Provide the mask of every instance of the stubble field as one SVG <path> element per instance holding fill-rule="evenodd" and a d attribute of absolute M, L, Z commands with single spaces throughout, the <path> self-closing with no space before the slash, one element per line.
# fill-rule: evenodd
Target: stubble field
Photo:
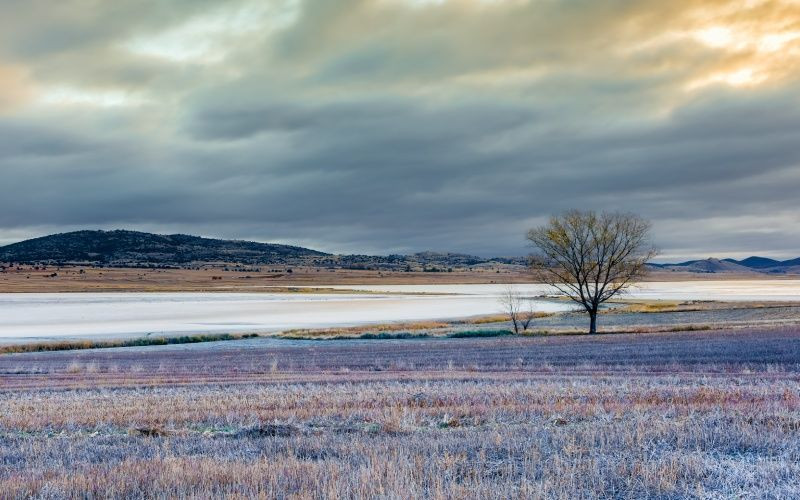
<path fill-rule="evenodd" d="M 0 358 L 0 490 L 8 498 L 188 497 L 235 496 L 274 498 L 338 498 L 617 497 L 796 497 L 800 492 L 800 328 L 784 327 L 728 331 L 526 338 L 440 339 L 380 341 L 292 341 L 262 338 L 223 343 L 5 355 Z"/>

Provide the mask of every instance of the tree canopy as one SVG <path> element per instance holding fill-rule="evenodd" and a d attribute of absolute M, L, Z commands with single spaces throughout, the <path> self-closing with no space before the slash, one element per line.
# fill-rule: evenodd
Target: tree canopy
<path fill-rule="evenodd" d="M 612 213 L 574 210 L 551 218 L 548 224 L 529 230 L 527 237 L 536 249 L 536 253 L 531 257 L 530 266 L 539 280 L 555 288 L 585 309 L 590 314 L 590 333 L 596 333 L 596 319 L 599 305 L 622 292 L 646 273 L 646 263 L 658 253 L 649 243 L 650 222 L 634 214 L 616 212 Z"/>

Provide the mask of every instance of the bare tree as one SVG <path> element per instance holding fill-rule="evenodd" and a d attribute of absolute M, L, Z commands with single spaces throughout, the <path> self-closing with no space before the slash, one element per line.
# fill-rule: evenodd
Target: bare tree
<path fill-rule="evenodd" d="M 498 300 L 511 321 L 515 334 L 519 334 L 520 318 L 520 313 L 522 305 L 521 295 L 516 291 L 512 285 L 507 286 Z"/>
<path fill-rule="evenodd" d="M 504 290 L 499 300 L 505 312 L 509 317 L 512 323 L 515 335 L 519 333 L 521 327 L 523 332 L 528 329 L 535 316 L 531 301 L 523 296 L 513 285 L 509 285 Z"/>
<path fill-rule="evenodd" d="M 539 252 L 531 258 L 531 267 L 540 281 L 555 288 L 583 307 L 590 315 L 590 333 L 596 333 L 597 314 L 600 305 L 625 289 L 645 274 L 647 262 L 656 255 L 656 251 L 649 243 L 650 222 L 638 216 L 625 213 L 597 213 L 590 211 L 571 211 L 562 215 L 552 217 L 547 225 L 532 229 L 528 232 L 527 238 Z"/>
<path fill-rule="evenodd" d="M 535 318 L 536 314 L 533 309 L 533 303 L 531 299 L 526 299 L 527 307 L 523 308 L 521 312 L 520 321 L 523 331 L 527 331 L 533 319 Z"/>

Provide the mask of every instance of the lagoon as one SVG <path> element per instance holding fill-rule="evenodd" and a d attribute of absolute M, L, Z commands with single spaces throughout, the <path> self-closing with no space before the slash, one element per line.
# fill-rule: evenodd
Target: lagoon
<path fill-rule="evenodd" d="M 353 293 L 6 293 L 0 293 L 0 341 L 92 336 L 114 337 L 234 332 L 272 332 L 295 328 L 317 328 L 403 321 L 443 319 L 500 313 L 499 295 L 509 286 L 500 284 L 458 285 L 355 285 L 328 287 Z M 647 300 L 800 301 L 800 280 L 719 280 L 713 281 L 661 282 L 642 283 L 630 291 L 627 297 Z M 553 292 L 543 285 L 523 284 L 513 286 L 531 299 L 535 310 L 552 312 L 574 309 L 571 303 L 537 297 Z"/>

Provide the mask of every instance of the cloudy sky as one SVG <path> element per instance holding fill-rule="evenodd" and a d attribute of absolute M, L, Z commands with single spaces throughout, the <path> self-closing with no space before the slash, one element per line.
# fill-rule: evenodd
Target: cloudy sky
<path fill-rule="evenodd" d="M 504 255 L 526 254 L 525 230 L 568 208 L 633 211 L 653 220 L 655 241 L 665 260 L 711 256 L 800 257 L 800 1 L 642 0 L 238 0 L 76 0 L 72 1 L 4 0 L 0 26 L 0 245 L 43 234 L 83 228 L 123 228 L 293 243 L 335 252 L 383 253 L 435 250 Z"/>

